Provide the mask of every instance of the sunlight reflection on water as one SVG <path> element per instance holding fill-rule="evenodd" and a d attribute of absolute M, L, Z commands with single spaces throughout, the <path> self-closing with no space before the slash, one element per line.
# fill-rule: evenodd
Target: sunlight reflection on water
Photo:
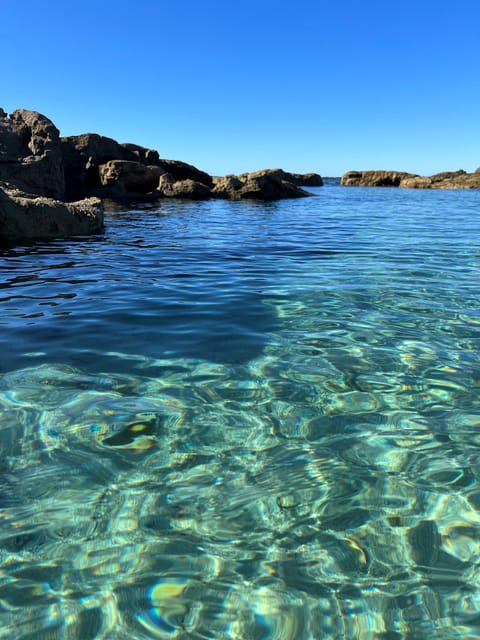
<path fill-rule="evenodd" d="M 173 204 L 110 214 L 106 235 L 73 243 L 58 241 L 3 250 L 0 266 L 1 343 L 0 406 L 2 411 L 0 489 L 1 632 L 8 638 L 124 638 L 373 639 L 473 638 L 478 636 L 479 451 L 479 404 L 480 274 L 478 193 L 325 188 L 314 199 L 265 205 L 217 202 Z"/>

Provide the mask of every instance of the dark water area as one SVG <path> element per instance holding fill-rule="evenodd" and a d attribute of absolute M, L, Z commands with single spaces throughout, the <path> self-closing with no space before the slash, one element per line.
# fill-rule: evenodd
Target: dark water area
<path fill-rule="evenodd" d="M 338 179 L 327 179 L 314 198 L 272 203 L 236 202 L 164 202 L 108 212 L 105 233 L 94 237 L 33 243 L 0 249 L 0 634 L 13 639 L 184 638 L 423 640 L 479 637 L 480 441 L 480 193 L 476 191 L 433 191 L 339 187 Z"/>

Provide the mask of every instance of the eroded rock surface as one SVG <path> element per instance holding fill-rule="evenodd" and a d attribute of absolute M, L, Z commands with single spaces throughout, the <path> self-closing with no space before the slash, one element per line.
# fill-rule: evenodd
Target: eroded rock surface
<path fill-rule="evenodd" d="M 16 184 L 20 188 L 32 193 L 60 199 L 64 199 L 65 191 L 65 184 L 61 149 L 60 144 L 59 131 L 49 119 L 39 113 L 22 109 L 17 109 L 8 118 L 2 109 L 3 115 L 0 119 L 0 179 Z"/>
<path fill-rule="evenodd" d="M 279 169 L 267 169 L 251 173 L 245 173 L 237 176 L 231 175 L 216 179 L 213 190 L 213 194 L 217 197 L 235 200 L 250 199 L 269 201 L 288 198 L 295 198 L 304 197 L 312 195 L 295 184 L 289 178 L 289 174 Z"/>
<path fill-rule="evenodd" d="M 378 171 L 350 171 L 343 175 L 341 179 L 341 184 L 345 186 L 378 186 L 399 187 L 402 180 L 417 177 L 417 175 L 406 172 L 394 171 Z"/>
<path fill-rule="evenodd" d="M 345 186 L 388 186 L 405 188 L 428 189 L 480 189 L 480 172 L 478 169 L 473 173 L 468 173 L 463 170 L 442 172 L 431 176 L 422 176 L 405 172 L 391 171 L 351 171 L 343 175 L 340 183 Z"/>
<path fill-rule="evenodd" d="M 96 198 L 85 199 L 79 202 L 68 203 L 20 191 L 17 187 L 0 182 L 0 238 L 4 239 L 47 238 L 89 234 L 101 232 L 104 224 L 103 207 L 101 201 Z"/>

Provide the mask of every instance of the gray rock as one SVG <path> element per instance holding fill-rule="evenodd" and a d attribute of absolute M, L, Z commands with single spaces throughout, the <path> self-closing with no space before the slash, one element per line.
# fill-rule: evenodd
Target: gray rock
<path fill-rule="evenodd" d="M 104 222 L 102 203 L 99 199 L 93 198 L 73 203 L 64 203 L 57 200 L 25 193 L 14 186 L 0 183 L 0 239 L 26 239 L 59 237 L 97 233 L 102 231 Z"/>

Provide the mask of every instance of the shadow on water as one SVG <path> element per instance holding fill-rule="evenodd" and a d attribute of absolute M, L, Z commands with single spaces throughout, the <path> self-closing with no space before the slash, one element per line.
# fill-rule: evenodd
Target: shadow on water
<path fill-rule="evenodd" d="M 277 324 L 275 309 L 261 292 L 251 291 L 237 277 L 238 292 L 226 291 L 221 281 L 226 271 L 211 276 L 209 287 L 201 288 L 207 279 L 185 269 L 157 275 L 149 282 L 137 282 L 134 276 L 130 282 L 111 273 L 103 279 L 90 271 L 89 276 L 75 269 L 75 262 L 58 251 L 55 255 L 56 267 L 51 274 L 48 269 L 26 272 L 22 270 L 12 272 L 0 285 L 0 299 L 3 309 L 0 326 L 1 371 L 7 371 L 42 362 L 63 363 L 93 371 L 123 371 L 133 368 L 136 359 L 190 358 L 224 364 L 241 364 L 259 356 Z"/>

